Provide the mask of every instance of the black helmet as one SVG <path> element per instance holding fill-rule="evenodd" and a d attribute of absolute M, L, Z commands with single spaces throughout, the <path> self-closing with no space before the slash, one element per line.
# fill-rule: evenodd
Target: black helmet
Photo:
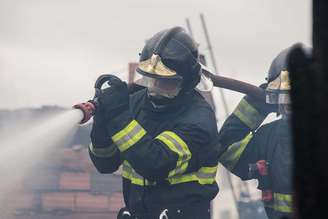
<path fill-rule="evenodd" d="M 298 47 L 302 47 L 305 53 L 311 53 L 312 49 L 300 43 L 297 43 L 281 51 L 275 58 L 272 62 L 266 79 L 268 84 L 266 91 L 266 102 L 272 104 L 289 104 L 290 102 L 289 98 L 290 84 L 288 65 L 288 61 L 289 55 L 293 48 Z"/>
<path fill-rule="evenodd" d="M 145 76 L 153 78 L 163 79 L 182 80 L 181 89 L 184 92 L 192 89 L 200 82 L 200 71 L 201 67 L 198 61 L 199 55 L 197 45 L 193 39 L 187 34 L 183 28 L 179 27 L 176 27 L 161 31 L 146 41 L 146 45 L 144 47 L 140 56 L 139 64 L 137 70 L 137 72 Z"/>
<path fill-rule="evenodd" d="M 294 46 L 294 45 L 292 46 L 287 48 L 281 51 L 273 60 L 269 69 L 268 75 L 266 79 L 269 82 L 273 81 L 275 79 L 279 76 L 282 71 L 287 71 L 288 57 L 289 53 Z"/>

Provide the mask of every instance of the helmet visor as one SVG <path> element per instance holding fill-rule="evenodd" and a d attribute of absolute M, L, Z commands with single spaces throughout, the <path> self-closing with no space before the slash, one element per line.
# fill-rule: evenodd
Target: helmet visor
<path fill-rule="evenodd" d="M 177 96 L 181 89 L 182 80 L 176 79 L 169 79 L 155 78 L 144 76 L 141 77 L 141 78 L 135 81 L 135 83 L 139 85 L 147 88 L 150 95 L 158 95 L 169 98 L 173 98 Z"/>
<path fill-rule="evenodd" d="M 290 97 L 289 93 L 290 89 L 290 85 L 289 72 L 287 71 L 281 71 L 278 77 L 272 81 L 268 83 L 268 85 L 266 89 L 266 102 L 269 104 L 290 104 Z"/>

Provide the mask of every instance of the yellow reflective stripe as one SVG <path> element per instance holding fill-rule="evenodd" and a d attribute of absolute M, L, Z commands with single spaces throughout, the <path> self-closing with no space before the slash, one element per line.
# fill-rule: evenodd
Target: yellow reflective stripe
<path fill-rule="evenodd" d="M 215 173 L 216 175 L 217 170 L 217 166 L 213 166 L 215 167 L 202 167 L 200 168 L 200 172 L 207 173 Z"/>
<path fill-rule="evenodd" d="M 131 181 L 132 184 L 141 185 L 139 186 L 144 186 L 144 180 L 142 176 L 141 176 L 137 173 L 135 171 L 131 166 L 125 159 L 123 162 L 122 176 L 127 179 Z"/>
<path fill-rule="evenodd" d="M 266 117 L 261 114 L 251 105 L 244 99 L 242 99 L 237 107 L 234 111 L 233 114 L 237 117 L 245 124 L 251 129 L 254 130 L 260 125 L 265 118 Z"/>
<path fill-rule="evenodd" d="M 124 129 L 123 129 L 117 133 L 112 137 L 113 141 L 118 141 L 128 134 L 131 130 L 135 128 L 138 124 L 136 120 L 131 121 Z"/>
<path fill-rule="evenodd" d="M 266 208 L 271 208 L 276 211 L 286 213 L 292 213 L 292 195 L 288 194 L 277 193 L 273 193 L 273 201 L 267 202 L 263 202 Z"/>
<path fill-rule="evenodd" d="M 176 166 L 176 168 L 169 172 L 168 178 L 169 177 L 181 174 L 185 172 L 186 171 L 188 166 L 188 162 L 191 158 L 192 155 L 187 145 L 178 135 L 171 131 L 164 131 L 159 135 L 155 138 L 161 141 L 166 145 L 167 145 L 169 149 L 177 154 L 178 154 L 178 158 Z"/>
<path fill-rule="evenodd" d="M 139 124 L 136 120 L 133 120 L 123 129 L 117 133 L 113 136 L 112 137 L 113 142 L 117 145 L 120 151 L 123 152 L 125 151 L 138 142 L 146 133 L 146 132 Z"/>
<path fill-rule="evenodd" d="M 115 153 L 117 151 L 117 147 L 113 144 L 108 147 L 100 148 L 95 147 L 92 143 L 90 143 L 89 148 L 92 153 L 93 154 L 98 157 L 112 157 Z"/>
<path fill-rule="evenodd" d="M 189 182 L 196 181 L 200 184 L 202 185 L 209 184 L 213 184 L 215 181 L 216 174 L 217 170 L 217 166 L 213 166 L 215 167 L 204 167 L 200 168 L 197 172 L 194 172 L 186 174 L 179 176 L 174 176 L 167 179 L 168 180 L 170 184 L 176 184 Z"/>
<path fill-rule="evenodd" d="M 151 182 L 146 179 L 145 179 L 135 171 L 132 167 L 128 162 L 129 161 L 124 160 L 123 162 L 122 175 L 124 178 L 129 180 L 133 184 L 141 186 L 148 185 L 153 185 L 157 184 L 155 182 Z"/>
<path fill-rule="evenodd" d="M 274 193 L 274 209 L 277 211 L 287 213 L 291 213 L 292 211 L 292 195 L 288 194 Z"/>
<path fill-rule="evenodd" d="M 253 136 L 252 132 L 250 132 L 245 138 L 238 142 L 234 143 L 228 147 L 228 149 L 222 154 L 220 158 L 220 162 L 229 170 L 232 171 L 236 165 L 240 158 L 247 145 L 252 138 Z"/>

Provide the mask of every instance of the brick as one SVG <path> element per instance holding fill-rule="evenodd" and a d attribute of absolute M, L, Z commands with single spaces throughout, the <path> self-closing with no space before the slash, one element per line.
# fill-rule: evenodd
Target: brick
<path fill-rule="evenodd" d="M 62 210 L 69 210 L 73 211 L 75 206 L 75 194 L 70 192 L 52 192 L 50 193 L 43 193 L 41 197 L 42 202 L 42 206 L 43 210 L 47 211 Z"/>
<path fill-rule="evenodd" d="M 60 181 L 59 186 L 61 190 L 86 190 L 84 191 L 90 190 L 90 174 L 86 173 L 67 172 L 63 172 L 60 176 Z"/>
<path fill-rule="evenodd" d="M 85 160 L 86 154 L 85 150 L 74 150 L 71 148 L 63 148 L 61 152 L 61 166 L 67 170 L 76 171 L 83 171 L 85 168 Z"/>
<path fill-rule="evenodd" d="M 121 192 L 118 192 L 114 193 L 110 196 L 109 201 L 109 210 L 112 212 L 118 212 L 121 208 L 125 206 L 124 201 L 123 194 Z"/>
<path fill-rule="evenodd" d="M 16 210 L 21 209 L 32 209 L 30 210 L 36 209 L 39 207 L 40 203 L 40 199 L 39 194 L 34 193 L 30 192 L 18 192 L 20 193 L 11 194 L 7 197 L 7 201 L 6 205 L 8 209 Z"/>
<path fill-rule="evenodd" d="M 58 170 L 48 169 L 35 169 L 26 177 L 23 184 L 26 189 L 34 191 L 58 191 L 59 189 L 59 172 Z"/>
<path fill-rule="evenodd" d="M 105 194 L 110 195 L 113 193 L 122 191 L 122 177 L 118 175 L 108 174 L 101 174 L 96 171 L 93 171 L 91 174 L 91 192 L 97 194 Z"/>
<path fill-rule="evenodd" d="M 109 200 L 108 196 L 102 195 L 94 195 L 87 193 L 77 193 L 76 198 L 76 211 L 96 212 L 104 212 L 109 211 Z"/>

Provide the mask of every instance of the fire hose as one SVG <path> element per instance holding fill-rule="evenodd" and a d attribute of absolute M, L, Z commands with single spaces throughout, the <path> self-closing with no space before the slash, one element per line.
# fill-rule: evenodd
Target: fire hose
<path fill-rule="evenodd" d="M 202 74 L 209 78 L 213 84 L 213 86 L 231 90 L 234 91 L 249 95 L 255 98 L 263 100 L 265 99 L 265 90 L 263 89 L 245 82 L 233 79 L 226 77 L 216 75 L 207 68 L 205 66 L 202 70 Z M 106 74 L 102 74 L 104 75 L 99 76 L 94 85 L 95 91 L 95 95 L 93 99 L 88 101 L 84 103 L 80 103 L 73 106 L 73 108 L 80 109 L 83 113 L 83 118 L 79 124 L 83 124 L 87 122 L 94 114 L 96 109 L 99 104 L 98 98 L 100 93 L 102 92 L 102 87 L 116 76 Z M 136 86 L 135 84 L 128 85 L 130 91 L 135 90 Z"/>
<path fill-rule="evenodd" d="M 257 99 L 264 100 L 265 100 L 265 90 L 263 89 L 248 83 L 238 80 L 230 78 L 217 75 L 214 74 L 211 70 L 204 66 L 202 66 L 202 73 L 207 77 L 213 82 L 213 86 L 222 88 L 227 89 L 241 93 L 249 95 Z"/>

